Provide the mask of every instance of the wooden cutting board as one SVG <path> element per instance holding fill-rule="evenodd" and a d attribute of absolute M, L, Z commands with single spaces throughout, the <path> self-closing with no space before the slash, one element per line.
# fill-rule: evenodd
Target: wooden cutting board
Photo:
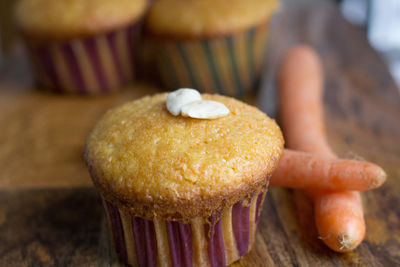
<path fill-rule="evenodd" d="M 334 4 L 322 2 L 307 6 L 293 6 L 281 12 L 272 25 L 270 43 L 270 64 L 268 75 L 272 79 L 281 56 L 291 45 L 301 42 L 308 43 L 315 47 L 322 56 L 326 79 L 325 109 L 327 130 L 330 144 L 340 156 L 350 158 L 361 157 L 381 165 L 388 172 L 388 181 L 383 187 L 372 192 L 363 193 L 367 229 L 366 240 L 353 253 L 339 254 L 328 250 L 318 238 L 313 222 L 311 205 L 308 201 L 294 202 L 293 191 L 275 188 L 270 190 L 264 206 L 255 245 L 252 251 L 234 266 L 331 266 L 336 265 L 400 266 L 400 99 L 398 91 L 383 61 L 368 44 L 364 32 L 344 22 Z M 29 83 L 28 72 L 19 61 L 13 61 L 0 76 L 0 266 L 104 266 L 119 265 L 108 242 L 108 236 L 103 217 L 100 199 L 93 188 L 82 160 L 82 151 L 86 135 L 98 117 L 107 109 L 123 102 L 156 92 L 158 88 L 144 84 L 133 84 L 123 93 L 106 97 L 92 98 L 69 97 L 50 95 L 35 91 Z M 257 101 L 263 106 L 271 99 L 270 94 L 263 92 Z"/>

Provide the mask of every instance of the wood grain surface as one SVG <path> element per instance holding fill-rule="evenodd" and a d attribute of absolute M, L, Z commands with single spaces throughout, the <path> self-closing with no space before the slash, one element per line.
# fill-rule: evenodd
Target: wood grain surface
<path fill-rule="evenodd" d="M 339 156 L 350 158 L 364 158 L 382 166 L 388 173 L 387 183 L 380 189 L 362 194 L 364 203 L 367 228 L 366 240 L 353 253 L 339 254 L 328 250 L 318 238 L 313 222 L 311 203 L 305 199 L 301 201 L 292 191 L 276 188 L 270 190 L 264 206 L 255 245 L 252 251 L 233 266 L 400 266 L 400 95 L 383 61 L 368 44 L 364 32 L 345 22 L 334 5 L 323 1 L 318 4 L 288 7 L 278 15 L 271 28 L 269 78 L 273 79 L 277 64 L 285 51 L 292 45 L 298 43 L 308 43 L 315 47 L 321 55 L 326 76 L 325 110 L 329 142 Z M 0 75 L 0 266 L 118 266 L 118 262 L 109 243 L 99 197 L 93 188 L 82 160 L 82 151 L 86 135 L 98 117 L 107 109 L 123 102 L 156 92 L 157 88 L 144 84 L 133 84 L 123 93 L 106 97 L 92 98 L 67 97 L 45 94 L 32 89 L 24 62 L 16 59 Z M 262 93 L 258 103 L 267 103 L 266 94 Z"/>

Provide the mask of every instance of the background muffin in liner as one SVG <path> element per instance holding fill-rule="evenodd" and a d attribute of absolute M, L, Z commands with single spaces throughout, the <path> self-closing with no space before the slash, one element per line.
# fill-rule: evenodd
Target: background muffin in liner
<path fill-rule="evenodd" d="M 134 58 L 134 51 L 138 36 L 139 24 L 147 6 L 147 0 L 134 1 L 126 0 L 109 1 L 105 0 L 22 0 L 17 3 L 15 10 L 16 23 L 22 34 L 27 47 L 36 82 L 40 88 L 61 93 L 92 95 L 107 93 L 115 91 L 119 89 L 133 78 Z"/>
<path fill-rule="evenodd" d="M 266 191 L 270 175 L 276 166 L 283 151 L 283 140 L 281 132 L 275 122 L 257 109 L 231 98 L 215 95 L 203 95 L 203 99 L 211 99 L 225 104 L 230 109 L 230 114 L 221 118 L 209 120 L 194 119 L 170 115 L 165 106 L 166 94 L 159 94 L 131 102 L 107 112 L 98 122 L 88 137 L 85 152 L 85 159 L 94 183 L 102 197 L 114 243 L 118 254 L 125 261 L 133 265 L 146 266 L 162 266 L 168 264 L 188 266 L 224 266 L 235 261 L 248 252 L 254 241 L 258 217 Z"/>
<path fill-rule="evenodd" d="M 145 21 L 145 40 L 148 52 L 148 64 L 147 68 L 151 67 L 152 75 L 156 74 L 165 87 L 170 89 L 182 87 L 196 88 L 203 92 L 222 94 L 239 97 L 255 89 L 263 67 L 264 57 L 267 47 L 268 29 L 269 21 L 277 6 L 277 0 L 253 0 L 247 1 L 235 0 L 231 1 L 219 0 L 195 0 L 191 1 L 179 0 L 160 0 L 154 2 Z"/>

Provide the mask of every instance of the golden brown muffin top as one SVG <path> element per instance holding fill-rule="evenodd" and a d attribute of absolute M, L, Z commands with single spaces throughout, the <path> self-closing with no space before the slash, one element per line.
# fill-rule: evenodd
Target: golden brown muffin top
<path fill-rule="evenodd" d="M 267 188 L 268 178 L 277 164 L 283 150 L 283 137 L 277 124 L 256 108 L 231 98 L 217 95 L 202 95 L 204 99 L 219 101 L 230 109 L 230 114 L 222 118 L 207 120 L 195 119 L 179 116 L 174 116 L 167 111 L 165 102 L 167 94 L 159 94 L 134 101 L 108 111 L 98 122 L 88 137 L 85 152 L 85 159 L 95 184 L 105 198 L 120 207 L 128 210 L 136 215 L 151 219 L 155 217 L 174 220 L 186 220 L 199 216 L 209 216 L 213 211 L 220 210 Z"/>
<path fill-rule="evenodd" d="M 16 6 L 16 20 L 17 24 L 22 31 L 29 36 L 56 39 L 64 39 L 90 35 L 102 32 L 107 32 L 125 26 L 138 19 L 144 13 L 147 4 L 147 0 L 49 0 L 20 0 Z"/>
<path fill-rule="evenodd" d="M 173 38 L 187 38 L 210 37 L 223 35 L 244 30 L 267 21 L 277 5 L 277 0 L 156 0 L 150 9 L 146 23 L 146 27 L 149 33 L 158 36 Z"/>

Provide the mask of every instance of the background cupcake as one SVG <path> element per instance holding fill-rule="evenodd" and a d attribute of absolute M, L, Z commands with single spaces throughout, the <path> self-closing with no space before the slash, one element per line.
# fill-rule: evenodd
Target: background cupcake
<path fill-rule="evenodd" d="M 153 3 L 146 20 L 146 41 L 151 43 L 154 59 L 160 79 L 168 89 L 183 87 L 196 88 L 204 92 L 214 92 L 234 96 L 241 96 L 254 89 L 259 78 L 263 63 L 263 59 L 266 49 L 266 43 L 268 35 L 268 23 L 277 5 L 277 0 L 252 0 L 248 1 L 234 0 L 230 1 L 220 0 L 158 0 Z"/>
<path fill-rule="evenodd" d="M 147 0 L 118 0 L 114 1 L 98 0 L 22 0 L 17 3 L 16 10 L 16 23 L 22 33 L 27 45 L 36 81 L 39 87 L 58 92 L 77 94 L 98 94 L 111 92 L 117 90 L 133 78 L 133 56 L 138 30 L 138 25 L 147 5 Z"/>
<path fill-rule="evenodd" d="M 217 101 L 224 104 L 229 110 L 229 114 L 216 119 L 197 119 L 172 115 L 166 108 L 166 94 L 160 94 L 131 102 L 107 112 L 94 128 L 87 139 L 85 159 L 95 185 L 102 196 L 116 250 L 121 258 L 132 265 L 149 266 L 168 264 L 175 266 L 225 266 L 237 260 L 249 251 L 255 238 L 256 227 L 270 176 L 283 152 L 283 140 L 279 127 L 261 111 L 231 98 L 215 95 L 202 95 L 203 99 Z"/>

